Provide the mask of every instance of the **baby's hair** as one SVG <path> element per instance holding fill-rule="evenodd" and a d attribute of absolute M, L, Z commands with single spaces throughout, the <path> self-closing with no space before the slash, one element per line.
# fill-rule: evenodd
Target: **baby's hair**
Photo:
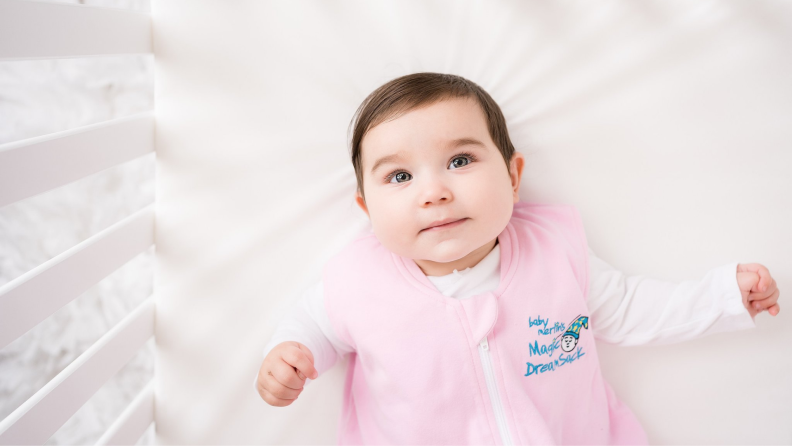
<path fill-rule="evenodd" d="M 350 128 L 354 128 L 350 150 L 351 160 L 355 171 L 358 190 L 363 198 L 363 173 L 361 163 L 361 143 L 367 131 L 384 122 L 395 119 L 412 110 L 451 98 L 472 98 L 477 101 L 485 115 L 490 136 L 502 155 L 508 171 L 510 162 L 515 150 L 508 133 L 505 119 L 500 108 L 488 93 L 474 82 L 457 75 L 428 72 L 421 72 L 398 77 L 384 84 L 371 93 L 359 106 L 350 123 Z"/>

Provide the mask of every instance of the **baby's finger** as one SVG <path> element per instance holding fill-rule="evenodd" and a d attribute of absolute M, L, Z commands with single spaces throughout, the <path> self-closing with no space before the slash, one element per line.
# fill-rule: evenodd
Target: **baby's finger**
<path fill-rule="evenodd" d="M 763 292 L 767 295 L 770 295 L 778 290 L 777 285 L 775 280 L 771 278 L 770 282 L 766 288 L 765 292 Z"/>
<path fill-rule="evenodd" d="M 765 292 L 767 291 L 771 281 L 773 280 L 768 269 L 764 265 L 760 265 L 757 271 L 760 277 L 760 282 L 758 288 L 760 292 Z"/>
<path fill-rule="evenodd" d="M 756 263 L 749 264 L 740 264 L 738 267 L 738 271 L 754 272 L 758 274 L 759 280 L 758 284 L 756 285 L 756 289 L 752 289 L 752 291 L 757 292 L 762 292 L 766 291 L 771 279 L 772 279 L 768 269 L 763 265 Z"/>
<path fill-rule="evenodd" d="M 269 371 L 269 374 L 275 382 L 285 387 L 296 390 L 301 390 L 305 384 L 305 380 L 300 378 L 292 366 L 281 358 L 277 362 L 276 360 Z"/>
<path fill-rule="evenodd" d="M 271 370 L 262 371 L 267 375 L 264 381 L 264 388 L 274 396 L 280 399 L 295 399 L 301 392 L 304 386 L 303 382 L 299 379 L 291 366 L 282 361 L 272 366 Z"/>
<path fill-rule="evenodd" d="M 765 290 L 761 292 L 751 292 L 750 295 L 749 300 L 762 300 L 770 296 L 778 290 L 775 280 L 771 279 L 768 285 L 765 286 Z"/>
<path fill-rule="evenodd" d="M 780 294 L 779 290 L 776 289 L 771 295 L 763 299 L 753 300 L 751 304 L 755 310 L 760 310 L 767 309 L 773 306 L 777 301 Z"/>
<path fill-rule="evenodd" d="M 287 405 L 289 400 L 295 400 L 303 389 L 291 389 L 281 384 L 274 375 L 272 368 L 274 366 L 265 364 L 259 372 L 259 379 L 256 381 L 259 394 L 268 403 L 272 405 Z M 289 368 L 289 366 L 280 361 L 283 366 Z"/>
<path fill-rule="evenodd" d="M 284 407 L 290 405 L 296 398 L 287 399 L 279 398 L 271 393 L 265 388 L 259 388 L 259 393 L 262 398 L 270 405 L 280 407 Z"/>
<path fill-rule="evenodd" d="M 776 304 L 769 308 L 768 311 L 772 316 L 776 316 L 780 311 L 780 306 L 777 302 Z"/>
<path fill-rule="evenodd" d="M 307 375 L 313 379 L 316 377 L 317 373 L 316 369 L 314 368 L 312 354 L 307 349 L 303 350 L 299 345 L 298 347 L 290 348 L 284 351 L 282 357 L 283 360 L 294 368 L 295 372 L 301 372 L 303 381 Z"/>
<path fill-rule="evenodd" d="M 312 353 L 308 347 L 298 342 L 298 348 L 305 353 L 309 360 L 312 368 L 313 374 L 310 369 L 308 372 L 312 379 L 316 379 L 318 376 L 318 372 L 314 366 L 314 358 Z M 305 375 L 303 375 L 303 379 L 305 379 Z M 300 373 L 302 374 L 302 370 Z"/>
<path fill-rule="evenodd" d="M 760 279 L 759 275 L 757 273 L 748 271 L 741 271 L 737 273 L 737 280 L 739 289 L 744 293 L 750 292 L 755 290 Z"/>

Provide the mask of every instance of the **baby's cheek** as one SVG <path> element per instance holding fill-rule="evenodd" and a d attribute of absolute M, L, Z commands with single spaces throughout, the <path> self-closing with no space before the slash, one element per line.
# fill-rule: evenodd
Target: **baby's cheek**
<path fill-rule="evenodd" d="M 389 250 L 395 253 L 409 258 L 414 249 L 415 241 L 415 237 L 411 236 L 406 224 L 397 220 L 386 220 L 375 222 L 372 219 L 372 224 L 375 234 L 382 245 Z"/>

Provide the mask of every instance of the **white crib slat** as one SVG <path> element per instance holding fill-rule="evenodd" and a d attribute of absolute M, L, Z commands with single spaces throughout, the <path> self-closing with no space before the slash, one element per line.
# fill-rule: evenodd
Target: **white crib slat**
<path fill-rule="evenodd" d="M 16 279 L 0 287 L 0 348 L 4 347 L 39 323 L 135 256 L 149 248 L 153 243 L 154 205 L 150 205 L 28 272 Z"/>
<path fill-rule="evenodd" d="M 153 298 L 149 298 L 81 355 L 41 389 L 0 423 L 0 444 L 44 444 L 98 389 L 133 357 L 153 334 L 155 304 Z"/>
<path fill-rule="evenodd" d="M 78 5 L 22 0 L 0 0 L 0 60 L 77 57 L 96 55 L 140 53 L 150 53 L 152 49 L 151 40 L 151 22 L 150 15 L 134 11 Z"/>
<path fill-rule="evenodd" d="M 154 384 L 153 379 L 135 398 L 130 404 L 108 429 L 97 442 L 96 445 L 135 445 L 139 439 L 154 420 Z"/>
<path fill-rule="evenodd" d="M 151 113 L 143 113 L 127 117 L 43 136 L 0 145 L 0 207 L 71 182 L 113 166 L 147 154 L 154 151 L 153 132 L 153 117 Z"/>

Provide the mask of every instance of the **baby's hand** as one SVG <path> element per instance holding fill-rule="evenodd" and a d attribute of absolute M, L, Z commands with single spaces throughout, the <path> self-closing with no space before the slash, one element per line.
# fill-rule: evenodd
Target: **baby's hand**
<path fill-rule="evenodd" d="M 765 266 L 755 263 L 749 264 L 738 264 L 737 269 L 737 282 L 742 294 L 743 303 L 748 310 L 752 318 L 764 310 L 767 310 L 771 315 L 775 316 L 779 313 L 780 307 L 777 301 L 780 294 L 775 281 L 770 275 L 769 271 Z"/>
<path fill-rule="evenodd" d="M 312 354 L 308 348 L 299 342 L 289 341 L 278 344 L 268 353 L 263 362 L 258 375 L 257 386 L 259 394 L 269 405 L 281 407 L 291 405 L 303 390 L 306 376 L 314 379 L 319 375 L 313 364 L 314 360 Z"/>

